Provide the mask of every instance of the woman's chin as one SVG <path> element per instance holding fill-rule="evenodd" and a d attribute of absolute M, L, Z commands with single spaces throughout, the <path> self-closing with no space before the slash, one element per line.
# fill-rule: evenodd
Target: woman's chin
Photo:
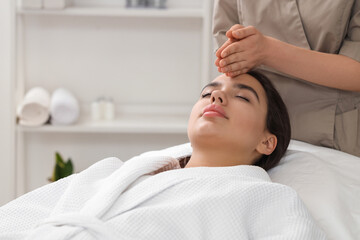
<path fill-rule="evenodd" d="M 219 145 L 219 141 L 225 141 L 227 140 L 223 138 L 227 135 L 227 130 L 224 124 L 222 124 L 215 118 L 203 119 L 201 118 L 192 124 L 189 124 L 188 133 L 189 138 L 192 143 L 196 138 L 196 141 L 213 143 L 212 142 L 216 143 L 216 141 Z"/>
<path fill-rule="evenodd" d="M 198 136 L 209 137 L 214 137 L 221 138 L 225 134 L 224 130 L 221 126 L 217 127 L 213 126 L 215 125 L 211 123 L 207 124 L 203 124 L 197 127 L 196 131 L 195 129 L 195 134 L 200 135 Z"/>
<path fill-rule="evenodd" d="M 213 129 L 202 129 L 198 131 L 193 132 L 191 136 L 189 136 L 192 145 L 196 145 L 196 143 L 200 144 L 201 145 L 213 146 L 217 146 L 227 143 L 226 138 L 224 138 L 224 132 L 220 131 L 216 131 L 212 128 Z"/>

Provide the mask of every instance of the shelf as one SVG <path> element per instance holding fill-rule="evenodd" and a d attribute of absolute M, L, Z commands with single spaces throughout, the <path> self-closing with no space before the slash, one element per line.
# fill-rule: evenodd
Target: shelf
<path fill-rule="evenodd" d="M 80 120 L 77 124 L 65 126 L 44 125 L 37 127 L 22 126 L 20 125 L 17 126 L 17 131 L 28 133 L 136 133 L 140 134 L 144 133 L 163 134 L 186 134 L 187 130 L 187 116 L 181 116 L 177 117 L 171 116 L 156 116 L 158 117 L 141 115 L 133 116 L 115 120 L 113 121 L 92 121 L 88 119 L 84 120 Z"/>
<path fill-rule="evenodd" d="M 70 7 L 60 10 L 34 9 L 36 10 L 18 8 L 17 13 L 21 15 L 44 15 L 67 16 L 88 16 L 111 17 L 145 17 L 168 18 L 202 18 L 204 14 L 203 9 L 145 9 L 131 8 L 109 7 L 105 8 L 91 7 Z"/>

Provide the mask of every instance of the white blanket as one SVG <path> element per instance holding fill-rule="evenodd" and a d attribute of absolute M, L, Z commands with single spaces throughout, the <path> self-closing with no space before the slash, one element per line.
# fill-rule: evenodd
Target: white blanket
<path fill-rule="evenodd" d="M 50 95 L 48 91 L 41 87 L 34 87 L 29 90 L 24 97 L 23 101 L 21 103 L 18 107 L 17 112 L 19 119 L 19 124 L 27 126 L 39 126 L 45 124 L 49 118 L 50 112 L 49 114 L 50 102 Z"/>
<path fill-rule="evenodd" d="M 253 166 L 242 166 L 215 168 L 201 167 L 197 168 L 179 169 L 178 161 L 172 157 L 158 156 L 154 153 L 136 157 L 124 163 L 116 158 L 107 158 L 95 164 L 81 173 L 48 185 L 27 194 L 0 208 L 0 239 L 167 239 L 296 239 L 325 239 L 324 235 L 318 228 L 294 190 L 286 186 L 271 182 L 268 175 L 263 169 Z"/>
<path fill-rule="evenodd" d="M 279 165 L 269 171 L 272 181 L 292 187 L 298 194 L 305 204 L 318 225 L 324 230 L 329 240 L 336 240 L 340 239 L 353 240 L 359 240 L 360 232 L 360 206 L 359 202 L 360 198 L 360 158 L 349 154 L 332 149 L 316 146 L 298 141 L 292 140 L 285 156 L 281 161 Z"/>

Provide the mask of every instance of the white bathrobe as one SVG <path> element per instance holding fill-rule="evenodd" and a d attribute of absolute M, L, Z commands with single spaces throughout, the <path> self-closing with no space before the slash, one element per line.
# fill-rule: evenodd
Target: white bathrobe
<path fill-rule="evenodd" d="M 162 239 L 166 240 L 187 239 L 297 239 L 302 240 L 325 239 L 324 235 L 314 222 L 294 190 L 284 185 L 273 183 L 266 172 L 261 168 L 254 166 L 216 167 L 180 168 L 177 159 L 171 157 L 144 155 L 129 160 L 124 163 L 116 158 L 106 158 L 82 172 L 36 190 L 25 195 L 0 208 L 0 239 L 111 239 Z"/>

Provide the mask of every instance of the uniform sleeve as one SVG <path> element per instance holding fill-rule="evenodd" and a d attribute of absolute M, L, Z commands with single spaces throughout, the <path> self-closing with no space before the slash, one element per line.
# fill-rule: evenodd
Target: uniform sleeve
<path fill-rule="evenodd" d="M 215 40 L 215 50 L 219 48 L 227 39 L 226 35 L 226 31 L 230 29 L 233 25 L 238 24 L 240 23 L 238 15 L 238 8 L 237 1 L 235 0 L 216 0 L 214 1 L 213 24 L 213 33 Z"/>
<path fill-rule="evenodd" d="M 353 7 L 351 16 L 349 22 L 347 34 L 345 39 L 340 50 L 339 54 L 347 56 L 359 62 L 360 62 L 360 0 L 355 0 Z"/>

